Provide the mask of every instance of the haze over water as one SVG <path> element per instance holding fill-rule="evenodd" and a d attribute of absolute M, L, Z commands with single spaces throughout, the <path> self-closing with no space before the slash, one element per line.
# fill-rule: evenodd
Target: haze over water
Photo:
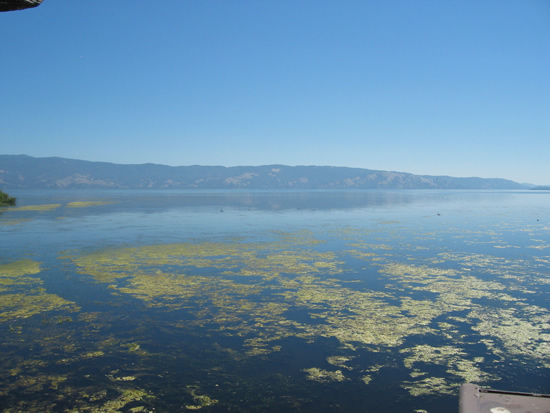
<path fill-rule="evenodd" d="M 550 393 L 550 226 L 549 193 L 542 191 L 203 191 L 131 191 L 23 190 L 9 192 L 18 198 L 18 207 L 0 211 L 0 411 L 117 412 L 161 411 L 250 412 L 448 412 L 457 411 L 459 384 L 470 382 L 499 389 Z"/>

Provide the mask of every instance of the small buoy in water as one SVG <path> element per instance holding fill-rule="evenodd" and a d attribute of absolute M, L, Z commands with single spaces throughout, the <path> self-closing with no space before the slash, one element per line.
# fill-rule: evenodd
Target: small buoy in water
<path fill-rule="evenodd" d="M 223 213 L 224 212 L 223 209 L 220 209 L 220 212 Z"/>

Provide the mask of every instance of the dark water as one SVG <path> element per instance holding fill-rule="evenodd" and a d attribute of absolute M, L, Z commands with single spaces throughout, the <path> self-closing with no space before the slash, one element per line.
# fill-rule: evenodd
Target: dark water
<path fill-rule="evenodd" d="M 18 199 L 18 207 L 0 212 L 0 411 L 174 412 L 198 410 L 208 412 L 443 412 L 457 411 L 459 384 L 470 382 L 501 389 L 550 393 L 550 193 L 539 191 L 338 191 L 285 192 L 71 191 L 11 191 Z"/>

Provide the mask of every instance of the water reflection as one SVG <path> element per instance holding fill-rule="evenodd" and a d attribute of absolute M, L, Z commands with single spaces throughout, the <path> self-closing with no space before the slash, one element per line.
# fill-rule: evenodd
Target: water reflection
<path fill-rule="evenodd" d="M 516 204 L 523 198 L 533 199 L 535 195 L 547 195 L 530 191 L 466 191 L 396 190 L 342 190 L 278 191 L 253 191 L 237 190 L 227 191 L 205 190 L 187 191 L 169 190 L 41 190 L 13 190 L 14 195 L 18 198 L 18 206 L 22 207 L 39 204 L 63 204 L 87 202 L 101 202 L 122 204 L 124 210 L 156 210 L 166 208 L 190 208 L 224 206 L 230 208 L 251 208 L 263 210 L 307 209 L 311 210 L 340 209 L 400 208 L 410 205 L 459 204 L 466 203 L 473 207 L 478 203 L 485 203 L 490 198 L 493 202 Z M 103 213 L 109 209 L 94 210 L 95 213 Z"/>

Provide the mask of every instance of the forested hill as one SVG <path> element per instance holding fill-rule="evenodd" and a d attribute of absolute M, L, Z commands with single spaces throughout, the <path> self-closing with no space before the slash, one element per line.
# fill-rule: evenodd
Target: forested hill
<path fill-rule="evenodd" d="M 318 166 L 289 166 L 279 165 L 224 167 L 220 166 L 182 166 L 176 167 L 153 164 L 125 165 L 102 162 L 94 162 L 54 157 L 46 158 L 36 158 L 24 155 L 0 155 L 0 187 L 4 189 L 21 188 L 175 188 L 188 189 L 372 189 L 378 188 L 397 189 L 524 189 L 529 186 L 504 179 L 460 178 L 445 176 L 423 176 L 406 173 L 342 167 Z"/>

